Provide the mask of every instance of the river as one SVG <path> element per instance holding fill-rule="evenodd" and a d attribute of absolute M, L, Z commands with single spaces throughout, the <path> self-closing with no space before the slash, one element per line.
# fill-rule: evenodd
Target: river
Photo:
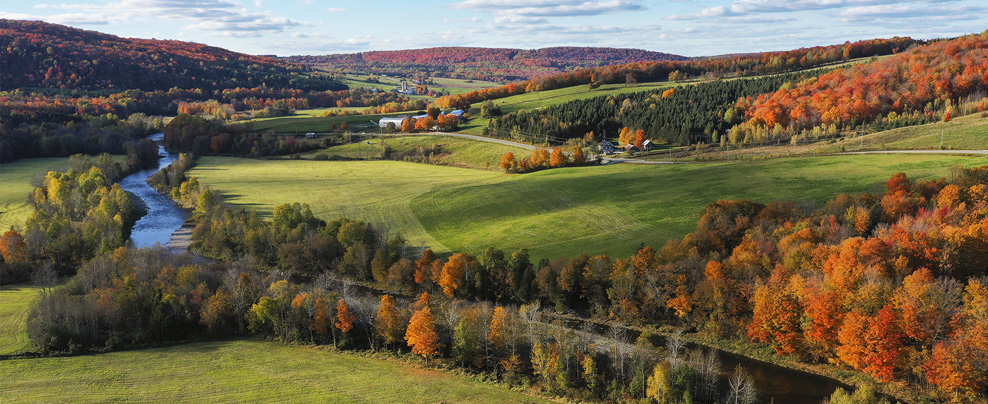
<path fill-rule="evenodd" d="M 186 220 L 188 213 L 179 207 L 168 197 L 158 192 L 147 183 L 147 179 L 155 173 L 166 167 L 177 159 L 177 155 L 167 152 L 161 142 L 165 134 L 159 133 L 148 137 L 152 140 L 158 142 L 160 158 L 156 167 L 143 170 L 125 177 L 120 183 L 121 187 L 141 199 L 146 206 L 147 213 L 134 224 L 130 238 L 132 246 L 139 248 L 151 247 L 157 244 L 166 245 L 174 232 L 180 228 Z"/>
<path fill-rule="evenodd" d="M 851 387 L 830 378 L 784 367 L 724 351 L 687 342 L 684 348 L 689 349 L 714 350 L 721 364 L 720 388 L 723 400 L 726 396 L 729 378 L 737 366 L 743 367 L 751 376 L 763 403 L 772 400 L 776 403 L 809 404 L 818 404 L 833 393 L 839 387 L 854 391 Z M 567 318 L 562 321 L 567 327 L 578 330 L 589 331 L 604 337 L 610 337 L 611 326 Z M 640 332 L 633 329 L 625 329 L 625 341 L 632 343 L 639 337 Z M 666 347 L 666 340 L 664 336 L 654 335 L 648 340 L 657 347 Z"/>
<path fill-rule="evenodd" d="M 824 377 L 779 366 L 723 351 L 716 350 L 722 365 L 723 375 L 721 381 L 722 389 L 727 387 L 727 378 L 736 366 L 740 365 L 750 373 L 764 401 L 772 399 L 777 403 L 808 404 L 817 404 L 830 395 L 839 387 L 847 387 L 834 380 Z M 132 230 L 131 241 L 134 247 L 150 247 L 156 244 L 166 245 L 174 233 L 181 228 L 189 214 L 179 207 L 168 197 L 156 191 L 146 181 L 151 175 L 171 164 L 178 156 L 168 152 L 160 144 L 164 134 L 156 134 L 149 137 L 159 143 L 159 152 L 160 158 L 157 167 L 141 171 L 125 178 L 119 183 L 123 189 L 136 195 L 146 204 L 148 213 L 137 221 Z M 610 327 L 594 324 L 593 329 L 598 335 L 607 336 Z M 569 320 L 567 325 L 578 330 L 585 329 L 583 321 Z M 660 336 L 654 336 L 650 341 L 657 346 L 665 346 L 665 340 Z M 638 338 L 638 331 L 628 330 L 626 335 L 631 342 Z M 377 294 L 381 292 L 368 288 L 365 292 Z M 688 343 L 687 348 L 694 349 L 699 347 Z"/>

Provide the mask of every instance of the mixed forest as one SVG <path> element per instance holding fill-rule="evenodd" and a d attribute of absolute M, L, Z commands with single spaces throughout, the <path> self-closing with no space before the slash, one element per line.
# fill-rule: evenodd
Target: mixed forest
<path fill-rule="evenodd" d="M 238 54 L 198 44 L 121 38 L 44 23 L 0 20 L 3 89 L 0 93 L 0 159 L 3 163 L 26 157 L 72 156 L 67 171 L 49 171 L 28 198 L 33 210 L 24 227 L 0 234 L 0 282 L 35 281 L 42 294 L 28 315 L 27 333 L 38 353 L 54 355 L 102 352 L 206 340 L 250 337 L 358 351 L 369 350 L 418 355 L 429 367 L 437 362 L 513 386 L 525 386 L 574 400 L 653 403 L 765 402 L 744 369 L 722 369 L 713 354 L 685 348 L 682 332 L 728 342 L 769 346 L 788 361 L 860 375 L 910 400 L 984 402 L 988 385 L 988 166 L 954 169 L 948 177 L 926 180 L 895 173 L 879 192 L 835 195 L 820 207 L 789 201 L 721 200 L 705 206 L 693 231 L 661 246 L 640 245 L 627 257 L 584 252 L 565 257 L 536 257 L 526 249 L 502 251 L 493 239 L 487 249 L 437 254 L 426 245 L 416 246 L 386 225 L 345 217 L 320 219 L 304 202 L 279 205 L 267 220 L 257 211 L 230 208 L 222 195 L 188 174 L 199 156 L 294 156 L 329 145 L 323 141 L 255 132 L 227 120 L 290 114 L 295 109 L 360 106 L 381 110 L 424 109 L 423 119 L 405 121 L 399 131 L 455 130 L 460 120 L 439 111 L 483 103 L 481 115 L 491 121 L 484 135 L 509 138 L 534 132 L 561 139 L 597 140 L 611 137 L 641 147 L 646 139 L 672 144 L 731 143 L 829 136 L 848 130 L 912 125 L 988 108 L 988 33 L 928 42 L 904 38 L 880 39 L 788 51 L 695 60 L 641 51 L 600 48 L 552 48 L 537 50 L 446 48 L 282 60 Z M 157 162 L 157 145 L 143 136 L 164 131 L 164 147 L 182 155 L 148 182 L 191 214 L 191 253 L 128 248 L 129 231 L 142 209 L 117 184 L 124 175 Z M 292 62 L 433 76 L 529 80 L 438 99 L 433 106 L 393 93 L 347 88 L 332 77 Z M 539 109 L 500 114 L 493 99 L 556 88 L 663 80 L 684 82 L 676 88 L 593 97 Z M 499 166 L 510 174 L 593 163 L 578 146 L 570 156 L 561 148 L 536 148 L 528 159 L 507 152 Z M 832 401 L 881 401 L 867 386 L 853 396 L 838 391 Z M 574 327 L 568 320 L 609 325 L 611 338 L 602 339 L 591 327 Z M 667 346 L 655 348 L 650 330 L 667 333 Z M 624 338 L 628 326 L 644 331 L 636 341 Z M 850 67 L 830 65 L 881 55 Z M 125 163 L 115 162 L 109 153 L 129 155 Z"/>
<path fill-rule="evenodd" d="M 396 75 L 408 77 L 445 77 L 475 80 L 504 81 L 526 80 L 541 76 L 557 74 L 576 69 L 637 62 L 664 60 L 688 60 L 682 56 L 636 49 L 627 49 L 592 47 L 554 47 L 531 50 L 495 48 L 450 47 L 389 51 L 375 51 L 350 54 L 341 54 L 317 56 L 294 56 L 286 58 L 290 62 L 303 64 L 324 70 Z"/>

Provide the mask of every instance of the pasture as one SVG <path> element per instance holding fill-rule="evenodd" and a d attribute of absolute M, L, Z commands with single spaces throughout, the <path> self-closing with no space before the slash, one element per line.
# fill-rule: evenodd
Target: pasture
<path fill-rule="evenodd" d="M 4 402 L 100 402 L 117 401 L 150 402 L 278 402 L 290 396 L 292 402 L 333 403 L 425 403 L 448 402 L 473 403 L 544 403 L 549 401 L 467 377 L 426 369 L 396 360 L 365 357 L 309 347 L 292 346 L 274 342 L 240 340 L 233 341 L 197 343 L 163 348 L 80 356 L 7 360 L 0 362 L 0 399 Z"/>
<path fill-rule="evenodd" d="M 427 245 L 440 252 L 448 252 L 441 242 L 428 234 L 411 210 L 409 202 L 419 195 L 447 188 L 455 189 L 463 186 L 486 184 L 507 180 L 508 176 L 497 172 L 392 161 L 351 161 L 347 162 L 290 160 L 259 160 L 218 157 L 200 158 L 196 167 L 188 175 L 198 177 L 201 182 L 222 193 L 227 202 L 236 208 L 254 209 L 269 217 L 274 208 L 282 203 L 303 202 L 310 204 L 315 215 L 327 219 L 343 216 L 362 219 L 375 224 L 389 226 L 403 233 L 412 246 Z"/>
<path fill-rule="evenodd" d="M 376 159 L 380 157 L 385 145 L 391 149 L 393 154 L 405 153 L 420 147 L 428 149 L 434 146 L 440 146 L 440 153 L 432 157 L 431 163 L 448 166 L 481 169 L 501 170 L 498 166 L 502 155 L 510 151 L 520 158 L 531 154 L 531 150 L 518 147 L 452 136 L 412 135 L 398 135 L 375 137 L 362 141 L 332 147 L 304 154 L 300 157 L 307 159 L 319 154 L 354 159 Z"/>
<path fill-rule="evenodd" d="M 0 355 L 23 353 L 29 351 L 31 346 L 27 336 L 27 317 L 30 306 L 38 297 L 39 290 L 37 287 L 25 284 L 0 286 Z"/>
<path fill-rule="evenodd" d="M 641 242 L 660 248 L 668 239 L 691 233 L 704 206 L 720 199 L 795 200 L 817 205 L 841 193 L 879 192 L 890 176 L 901 171 L 912 177 L 936 178 L 949 175 L 952 165 L 975 166 L 988 162 L 977 157 L 906 155 L 870 155 L 866 156 L 830 156 L 760 160 L 738 163 L 708 163 L 651 166 L 620 164 L 606 166 L 557 169 L 521 175 L 389 161 L 330 162 L 307 161 L 261 161 L 232 158 L 203 158 L 191 173 L 214 190 L 222 192 L 235 208 L 257 209 L 268 216 L 279 203 L 308 202 L 317 216 L 327 219 L 341 215 L 385 224 L 405 234 L 413 246 L 426 245 L 438 252 L 479 252 L 492 245 L 508 252 L 527 247 L 535 258 L 554 258 L 582 253 L 622 256 L 631 254 Z"/>
<path fill-rule="evenodd" d="M 32 183 L 32 179 L 36 176 L 43 178 L 50 170 L 63 170 L 69 167 L 69 158 L 39 158 L 37 159 L 25 159 L 0 165 L 0 212 L 0 234 L 13 226 L 22 229 L 26 219 L 30 216 L 32 209 L 27 200 L 28 195 L 32 193 L 35 187 Z"/>
<path fill-rule="evenodd" d="M 980 113 L 975 113 L 964 116 L 956 117 L 950 122 L 937 122 L 888 130 L 846 139 L 842 142 L 820 148 L 825 152 L 837 152 L 843 146 L 846 151 L 907 150 L 940 149 L 942 141 L 943 149 L 962 150 L 983 150 L 988 149 L 988 119 L 982 118 Z"/>

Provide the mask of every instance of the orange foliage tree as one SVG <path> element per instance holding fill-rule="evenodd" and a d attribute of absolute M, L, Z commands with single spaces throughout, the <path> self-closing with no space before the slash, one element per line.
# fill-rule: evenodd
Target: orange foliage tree
<path fill-rule="evenodd" d="M 502 156 L 501 162 L 499 166 L 506 172 L 513 170 L 517 163 L 516 162 L 514 154 L 512 152 L 508 152 Z"/>
<path fill-rule="evenodd" d="M 441 276 L 439 282 L 440 287 L 442 287 L 444 293 L 451 297 L 455 297 L 457 289 L 461 289 L 466 281 L 467 269 L 469 259 L 465 253 L 459 253 L 453 255 L 443 267 Z"/>
<path fill-rule="evenodd" d="M 381 304 L 376 315 L 375 325 L 375 329 L 378 335 L 384 340 L 385 344 L 392 344 L 401 340 L 403 332 L 403 320 L 393 297 L 389 295 L 383 295 L 381 298 Z"/>
<path fill-rule="evenodd" d="M 338 328 L 345 333 L 347 333 L 353 328 L 356 317 L 351 313 L 347 304 L 344 299 L 340 298 L 338 302 L 337 307 L 337 320 L 335 324 L 337 328 Z"/>
<path fill-rule="evenodd" d="M 439 336 L 436 329 L 434 317 L 430 307 L 426 306 L 413 314 L 406 332 L 405 337 L 408 346 L 412 347 L 412 352 L 423 356 L 426 360 L 427 365 L 430 357 L 438 352 L 439 346 Z"/>
<path fill-rule="evenodd" d="M 550 158 L 550 167 L 555 168 L 565 167 L 569 161 L 566 156 L 559 147 L 553 148 Z"/>

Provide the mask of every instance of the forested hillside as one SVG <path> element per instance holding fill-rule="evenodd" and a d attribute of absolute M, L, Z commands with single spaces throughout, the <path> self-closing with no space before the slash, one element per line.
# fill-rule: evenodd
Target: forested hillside
<path fill-rule="evenodd" d="M 0 20 L 0 159 L 2 163 L 22 158 L 67 156 L 75 154 L 126 153 L 133 141 L 163 128 L 162 119 L 155 117 L 182 113 L 199 114 L 223 120 L 292 114 L 296 109 L 320 107 L 379 107 L 390 110 L 401 110 L 425 106 L 424 101 L 413 101 L 404 95 L 359 89 L 352 91 L 328 75 L 276 59 L 243 54 L 195 43 L 146 39 L 125 38 L 53 24 L 31 21 Z"/>
<path fill-rule="evenodd" d="M 604 84 L 650 82 L 666 80 L 677 81 L 697 77 L 711 79 L 787 72 L 832 64 L 858 58 L 893 54 L 923 42 L 906 37 L 895 37 L 888 39 L 874 39 L 836 45 L 812 47 L 779 52 L 767 52 L 755 54 L 687 61 L 656 61 L 638 62 L 583 69 L 531 79 L 527 81 L 455 95 L 441 97 L 436 103 L 441 107 L 462 107 L 477 102 L 530 92 L 548 90 L 579 85 L 588 85 L 591 90 Z"/>
<path fill-rule="evenodd" d="M 491 121 L 486 133 L 501 137 L 509 137 L 519 133 L 540 133 L 563 138 L 578 138 L 591 131 L 616 135 L 621 128 L 644 131 L 646 138 L 680 144 L 729 142 L 734 144 L 786 139 L 796 136 L 822 137 L 868 124 L 882 129 L 946 119 L 959 108 L 968 112 L 983 111 L 988 105 L 982 98 L 988 84 L 988 36 L 982 34 L 941 41 L 914 47 L 904 52 L 849 67 L 731 81 L 716 81 L 666 90 L 592 98 L 541 109 L 513 113 Z M 475 98 L 497 98 L 495 88 Z"/>
<path fill-rule="evenodd" d="M 276 59 L 244 54 L 196 43 L 168 40 L 126 38 L 36 21 L 22 21 L 1 19 L 0 24 L 0 58 L 4 67 L 0 71 L 0 91 L 21 88 L 36 88 L 92 90 L 167 90 L 174 87 L 212 90 L 221 88 L 266 86 L 318 90 L 341 90 L 346 87 L 329 79 L 303 74 L 309 69 Z"/>
<path fill-rule="evenodd" d="M 328 70 L 343 69 L 347 71 L 404 75 L 409 76 L 444 77 L 500 81 L 522 80 L 565 72 L 573 69 L 639 62 L 652 61 L 687 60 L 687 57 L 659 52 L 636 49 L 593 47 L 556 47 L 531 50 L 500 48 L 458 47 L 439 47 L 433 48 L 391 51 L 377 51 L 358 53 L 315 56 L 293 56 L 286 59 L 291 62 L 301 63 Z"/>

